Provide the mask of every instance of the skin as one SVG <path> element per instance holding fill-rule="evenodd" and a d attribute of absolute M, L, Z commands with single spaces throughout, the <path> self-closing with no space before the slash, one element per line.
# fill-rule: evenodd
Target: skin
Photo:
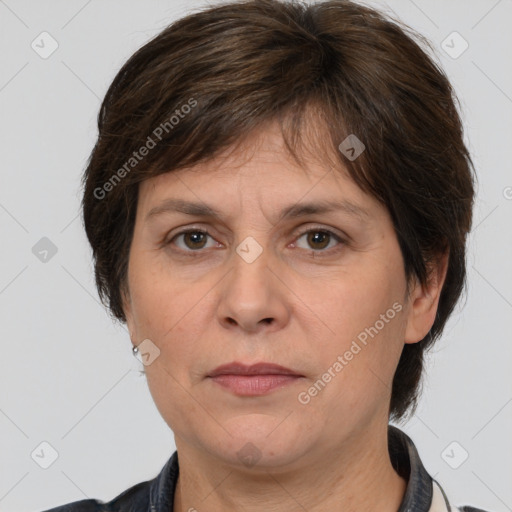
<path fill-rule="evenodd" d="M 304 170 L 287 154 L 276 124 L 250 135 L 243 147 L 208 162 L 146 180 L 140 186 L 137 214 L 129 261 L 128 286 L 124 307 L 133 345 L 148 338 L 161 352 L 145 369 L 150 392 L 159 411 L 174 434 L 181 469 L 174 503 L 175 511 L 321 511 L 327 510 L 396 512 L 403 498 L 407 483 L 392 469 L 387 447 L 388 413 L 392 380 L 404 343 L 416 343 L 426 335 L 433 324 L 446 271 L 447 256 L 440 258 L 427 288 L 413 282 L 408 297 L 402 256 L 388 210 L 356 186 L 346 172 L 310 159 Z M 303 377 L 262 397 L 238 397 L 206 377 L 216 366 L 234 361 L 245 363 L 272 362 L 293 369 Z M 297 397 L 313 385 L 347 351 L 360 333 L 377 322 L 397 302 L 403 308 L 305 405 Z M 278 212 L 290 204 L 321 199 L 348 200 L 368 210 L 364 221 L 340 211 L 278 221 Z M 223 212 L 220 220 L 169 212 L 147 217 L 149 211 L 171 197 L 206 203 Z M 250 264 L 236 252 L 236 247 L 250 235 L 262 247 L 262 253 Z M 256 464 L 244 464 L 236 453 L 252 442 Z M 210 236 L 182 235 L 174 238 L 180 228 L 208 229 Z M 319 237 L 327 229 L 346 241 L 330 236 Z"/>

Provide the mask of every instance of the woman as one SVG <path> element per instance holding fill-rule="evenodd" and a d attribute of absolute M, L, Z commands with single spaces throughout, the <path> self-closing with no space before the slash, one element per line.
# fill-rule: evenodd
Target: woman
<path fill-rule="evenodd" d="M 87 499 L 51 510 L 56 511 L 116 510 L 159 511 L 306 511 L 333 510 L 427 511 L 478 510 L 470 507 L 455 508 L 442 488 L 426 471 L 410 438 L 388 422 L 414 413 L 425 352 L 439 337 L 466 284 L 465 245 L 472 218 L 474 175 L 450 84 L 444 74 L 414 40 L 415 34 L 374 10 L 345 0 L 334 0 L 312 5 L 266 0 L 227 3 L 179 19 L 135 53 L 121 69 L 106 94 L 98 120 L 99 135 L 84 176 L 83 212 L 87 235 L 93 249 L 97 289 L 114 316 L 128 325 L 135 354 L 142 360 L 155 404 L 174 434 L 177 449 L 156 479 L 133 486 L 107 504 Z"/>

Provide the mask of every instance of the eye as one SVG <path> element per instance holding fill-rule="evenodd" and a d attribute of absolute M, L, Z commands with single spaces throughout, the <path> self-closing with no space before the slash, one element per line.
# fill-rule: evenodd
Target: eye
<path fill-rule="evenodd" d="M 211 237 L 208 231 L 196 229 L 188 229 L 178 233 L 171 239 L 166 243 L 166 245 L 170 244 L 176 240 L 182 238 L 185 245 L 184 247 L 176 244 L 178 247 L 186 252 L 195 251 L 206 248 L 205 242 L 207 237 Z"/>
<path fill-rule="evenodd" d="M 298 240 L 306 236 L 306 240 L 309 247 L 302 247 L 307 250 L 313 249 L 317 252 L 330 252 L 329 250 L 325 250 L 333 241 L 341 243 L 343 245 L 344 241 L 342 238 L 331 231 L 324 229 L 318 228 L 314 228 L 301 233 L 297 239 Z M 293 245 L 297 245 L 296 241 Z"/>
<path fill-rule="evenodd" d="M 343 238 L 329 230 L 321 228 L 314 228 L 300 233 L 293 245 L 306 250 L 312 250 L 315 252 L 331 252 L 328 246 L 336 246 L 336 242 L 342 246 L 334 249 L 334 251 L 341 249 L 346 242 Z M 189 228 L 174 235 L 171 239 L 164 243 L 164 245 L 169 245 L 173 243 L 184 253 L 190 253 L 199 252 L 203 249 L 215 247 L 215 241 L 208 247 L 207 242 L 208 237 L 213 239 L 209 232 L 205 230 L 194 228 Z M 296 242 L 305 236 L 309 247 L 301 247 Z M 181 240 L 184 245 L 177 243 L 176 240 Z"/>

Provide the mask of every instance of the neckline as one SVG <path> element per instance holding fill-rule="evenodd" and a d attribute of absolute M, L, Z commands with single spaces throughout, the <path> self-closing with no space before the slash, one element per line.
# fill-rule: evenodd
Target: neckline
<path fill-rule="evenodd" d="M 426 470 L 420 458 L 415 445 L 411 438 L 400 429 L 392 425 L 388 425 L 388 448 L 392 465 L 396 472 L 407 481 L 406 491 L 398 512 L 429 512 L 432 503 L 433 493 L 433 480 Z M 179 459 L 178 454 L 176 450 L 166 463 L 159 475 L 152 481 L 150 489 L 150 512 L 173 512 L 173 507 L 176 487 L 179 475 Z"/>

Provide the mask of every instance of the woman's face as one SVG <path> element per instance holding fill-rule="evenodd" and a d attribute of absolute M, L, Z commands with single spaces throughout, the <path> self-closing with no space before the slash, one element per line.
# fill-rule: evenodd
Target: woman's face
<path fill-rule="evenodd" d="M 350 437 L 387 423 L 392 380 L 404 343 L 422 340 L 434 322 L 435 308 L 420 311 L 423 298 L 419 287 L 413 288 L 408 299 L 402 256 L 388 211 L 374 199 L 361 191 L 346 175 L 317 163 L 303 171 L 286 154 L 278 130 L 269 130 L 250 140 L 252 152 L 239 159 L 232 156 L 152 178 L 141 184 L 128 272 L 129 296 L 124 306 L 133 344 L 145 341 L 147 383 L 159 411 L 176 436 L 176 444 L 231 465 L 259 465 L 265 467 L 293 467 L 312 457 L 331 457 Z M 277 364 L 292 370 L 293 377 L 209 377 L 218 366 L 234 362 L 249 365 L 262 362 Z M 219 212 L 217 217 L 173 211 L 170 199 L 196 203 Z M 324 205 L 329 202 L 341 208 L 317 213 L 296 210 L 307 204 Z M 297 215 L 280 216 L 292 205 Z"/>

